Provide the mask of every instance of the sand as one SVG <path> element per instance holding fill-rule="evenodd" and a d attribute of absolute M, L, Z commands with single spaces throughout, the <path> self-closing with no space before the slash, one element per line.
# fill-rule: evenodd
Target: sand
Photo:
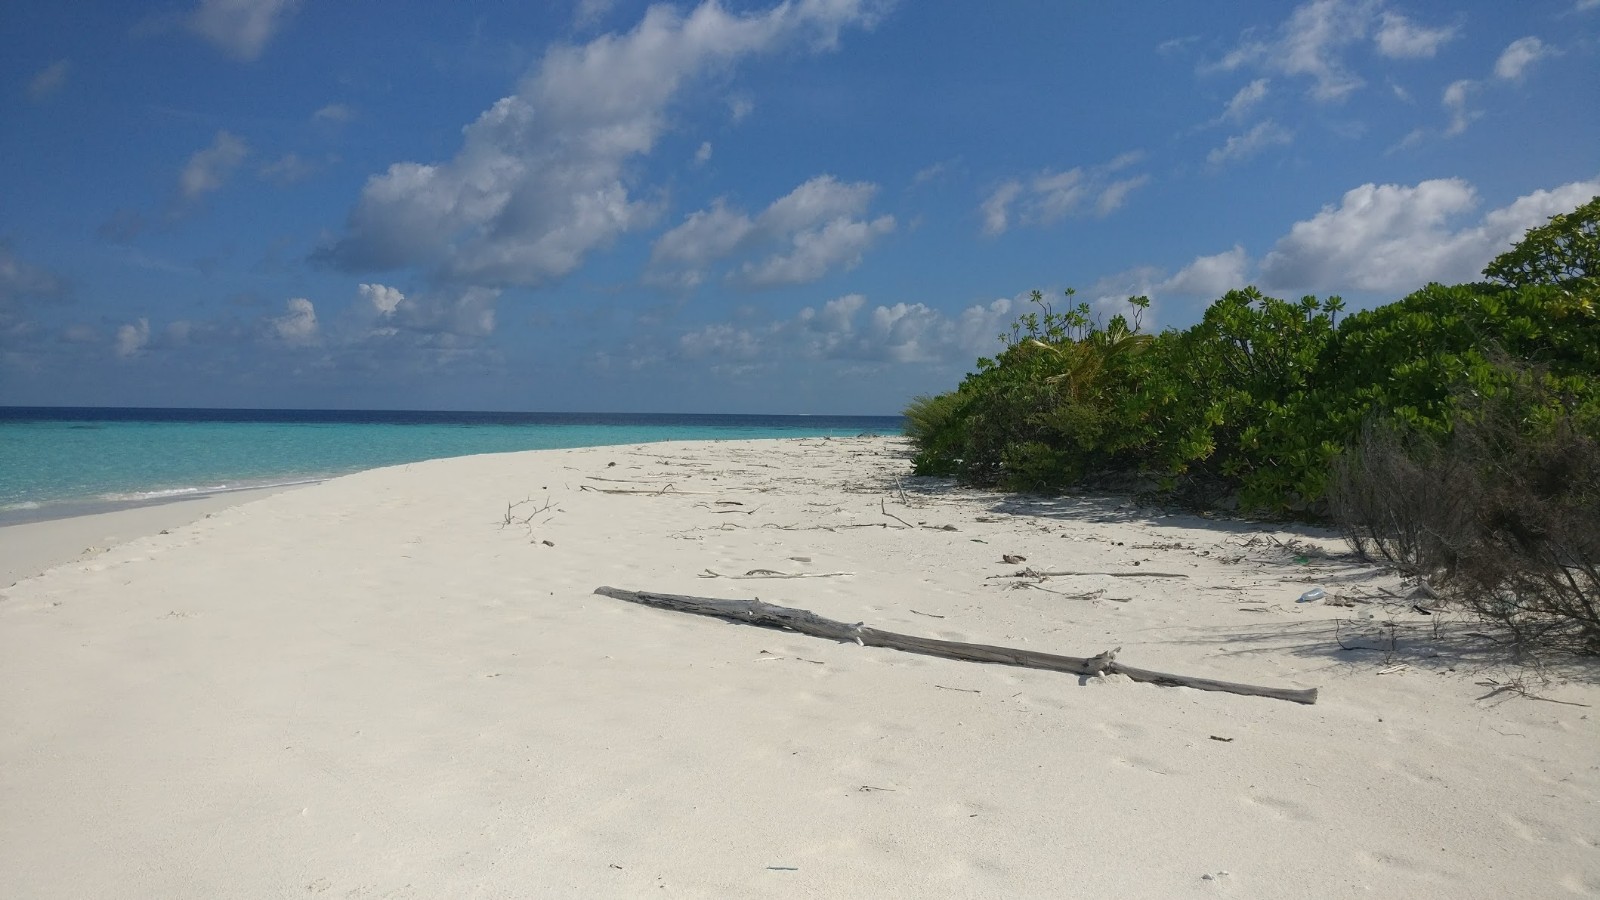
<path fill-rule="evenodd" d="M 70 561 L 0 592 L 0 895 L 8 897 L 928 897 L 1547 897 L 1600 895 L 1600 692 L 1592 667 L 1548 668 L 1540 681 L 1446 614 L 1427 616 L 1388 596 L 1399 580 L 1351 560 L 1333 534 L 1165 513 L 1114 499 L 1030 499 L 955 490 L 942 483 L 907 478 L 903 443 L 888 438 L 667 444 L 484 456 L 375 470 L 252 501 Z M 936 659 L 650 609 L 591 594 L 600 585 L 728 598 L 757 598 L 895 631 L 1087 656 L 1118 645 L 1128 665 L 1219 679 L 1322 690 L 1316 705 Z M 1189 577 L 1003 577 L 1024 567 L 1079 572 L 1166 572 Z M 1314 585 L 1351 606 L 1294 602 Z M 755 569 L 826 577 L 733 579 Z"/>

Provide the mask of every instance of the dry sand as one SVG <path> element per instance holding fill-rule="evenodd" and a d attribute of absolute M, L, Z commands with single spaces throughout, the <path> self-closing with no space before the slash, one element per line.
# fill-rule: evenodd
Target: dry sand
<path fill-rule="evenodd" d="M 1592 668 L 1553 669 L 1522 692 L 1495 690 L 1518 674 L 1466 626 L 1385 601 L 1397 580 L 1351 561 L 1331 534 L 1166 514 L 1114 500 L 1006 498 L 906 478 L 903 445 L 890 439 L 665 444 L 486 456 L 375 470 L 258 500 L 61 565 L 0 593 L 0 897 L 1063 897 L 1545 897 L 1600 895 L 1600 691 Z M 890 630 L 1085 656 L 1119 645 L 1128 665 L 1225 680 L 1322 689 L 1315 705 L 935 659 L 654 610 L 591 594 L 600 585 L 729 598 L 756 597 Z M 1004 553 L 1039 569 L 1189 576 L 1009 578 Z M 1315 585 L 1355 606 L 1295 603 Z M 725 578 L 760 569 L 828 578 Z"/>

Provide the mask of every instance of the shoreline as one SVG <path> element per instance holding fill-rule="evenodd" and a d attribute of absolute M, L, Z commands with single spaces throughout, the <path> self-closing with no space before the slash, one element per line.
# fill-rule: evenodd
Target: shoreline
<path fill-rule="evenodd" d="M 62 564 L 84 559 L 132 540 L 185 526 L 220 511 L 279 493 L 319 483 L 312 482 L 222 491 L 196 496 L 175 496 L 90 511 L 16 521 L 0 521 L 0 591 Z"/>
<path fill-rule="evenodd" d="M 1201 518 L 1110 498 L 1004 496 L 907 476 L 903 439 L 807 439 L 663 443 L 452 458 L 367 471 L 261 498 L 136 538 L 0 590 L 0 883 L 17 896 L 615 896 L 1379 896 L 1541 897 L 1599 892 L 1600 678 L 1576 666 L 1525 695 L 1483 687 L 1519 676 L 1465 624 L 1380 601 L 1398 579 L 1351 559 L 1332 532 Z M 928 657 L 643 607 L 594 594 L 597 586 L 768 602 L 898 633 L 1083 657 L 1120 646 L 1118 663 L 1220 681 L 1322 690 L 1316 705 Z M 1351 606 L 1294 601 L 1313 585 Z"/>

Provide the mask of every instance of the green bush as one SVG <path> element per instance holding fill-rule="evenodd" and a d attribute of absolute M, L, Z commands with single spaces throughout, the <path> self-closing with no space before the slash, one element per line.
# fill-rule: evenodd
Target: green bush
<path fill-rule="evenodd" d="M 1149 300 L 1130 297 L 1130 313 L 1099 324 L 1081 302 L 1059 313 L 1035 291 L 1035 308 L 1017 319 L 996 359 L 983 359 L 952 393 L 916 399 L 906 411 L 919 473 L 957 476 L 970 483 L 1047 491 L 1089 484 L 1147 484 L 1203 502 L 1232 494 L 1246 510 L 1314 515 L 1322 510 L 1331 466 L 1361 437 L 1363 424 L 1375 415 L 1428 438 L 1444 438 L 1464 415 L 1462 401 L 1508 390 L 1508 368 L 1490 362 L 1499 356 L 1544 370 L 1554 389 L 1579 399 L 1600 393 L 1600 312 L 1596 288 L 1600 198 L 1537 229 L 1484 270 L 1489 282 L 1451 286 L 1431 284 L 1394 303 L 1339 318 L 1344 306 L 1338 297 L 1284 301 L 1247 288 L 1230 292 L 1211 304 L 1198 324 L 1186 330 L 1143 334 L 1139 322 Z M 1571 414 L 1582 418 L 1593 404 L 1583 400 Z"/>

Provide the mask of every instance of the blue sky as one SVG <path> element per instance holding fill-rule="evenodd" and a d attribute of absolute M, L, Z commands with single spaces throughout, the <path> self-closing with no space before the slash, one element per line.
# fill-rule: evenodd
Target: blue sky
<path fill-rule="evenodd" d="M 1393 300 L 1429 281 L 1464 282 L 1527 228 L 1600 194 L 1600 0 L 1315 0 L 1305 3 L 931 3 L 837 0 L 649 5 L 623 0 L 450 4 L 363 0 L 188 0 L 165 4 L 12 0 L 0 35 L 0 404 L 821 413 L 895 413 L 910 396 L 952 388 L 1036 290 L 1071 288 L 1109 313 L 1130 293 L 1152 296 L 1151 326 L 1184 327 L 1225 290 L 1251 283 L 1276 296 L 1341 294 L 1352 308 Z"/>

